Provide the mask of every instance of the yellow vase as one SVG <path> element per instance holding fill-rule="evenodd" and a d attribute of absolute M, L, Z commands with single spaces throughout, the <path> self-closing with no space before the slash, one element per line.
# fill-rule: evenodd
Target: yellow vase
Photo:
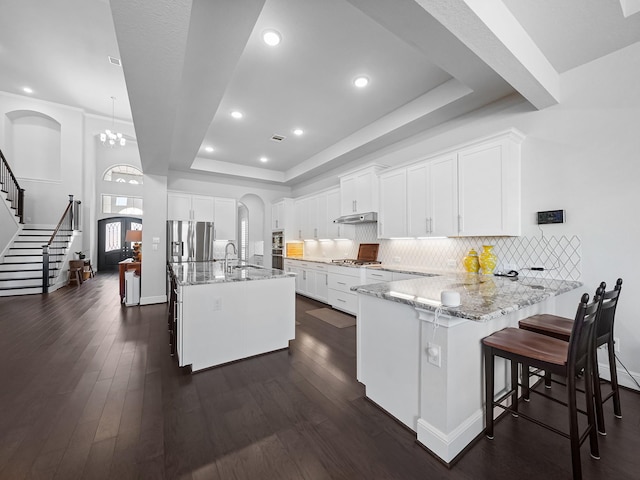
<path fill-rule="evenodd" d="M 497 256 L 493 252 L 493 246 L 489 245 L 484 245 L 483 250 L 479 256 L 479 264 L 483 274 L 492 274 L 496 266 L 497 262 Z"/>
<path fill-rule="evenodd" d="M 477 273 L 480 267 L 479 260 L 477 252 L 472 248 L 468 253 L 468 255 L 463 258 L 463 265 L 466 271 L 470 273 Z"/>

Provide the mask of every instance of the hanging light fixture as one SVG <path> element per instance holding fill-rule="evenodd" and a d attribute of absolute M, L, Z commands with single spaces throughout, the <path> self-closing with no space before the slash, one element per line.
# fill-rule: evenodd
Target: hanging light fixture
<path fill-rule="evenodd" d="M 125 146 L 126 140 L 123 135 L 123 134 L 115 131 L 115 122 L 114 118 L 115 108 L 115 102 L 116 98 L 112 96 L 112 129 L 105 129 L 105 132 L 100 134 L 100 139 L 102 143 L 106 146 L 112 147 L 117 144 L 120 146 Z"/>

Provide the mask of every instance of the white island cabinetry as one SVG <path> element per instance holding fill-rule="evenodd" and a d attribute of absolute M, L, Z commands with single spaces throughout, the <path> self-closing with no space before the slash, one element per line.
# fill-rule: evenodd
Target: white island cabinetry
<path fill-rule="evenodd" d="M 235 268 L 230 272 L 225 272 L 221 262 L 188 262 L 170 265 L 177 282 L 176 337 L 176 348 L 179 366 L 190 366 L 193 372 L 271 351 L 287 348 L 290 340 L 295 338 L 295 278 L 282 271 L 250 266 Z"/>
<path fill-rule="evenodd" d="M 357 377 L 366 387 L 366 396 L 416 433 L 418 441 L 448 464 L 484 430 L 483 366 L 481 339 L 507 326 L 517 326 L 518 320 L 540 312 L 553 313 L 555 309 L 555 297 L 579 287 L 579 282 L 522 278 L 516 281 L 480 275 L 470 276 L 461 274 L 436 276 L 358 286 Z M 454 308 L 445 308 L 435 316 L 442 290 L 455 290 L 461 294 L 461 306 Z M 509 374 L 506 362 L 496 362 L 496 397 L 506 390 Z"/>

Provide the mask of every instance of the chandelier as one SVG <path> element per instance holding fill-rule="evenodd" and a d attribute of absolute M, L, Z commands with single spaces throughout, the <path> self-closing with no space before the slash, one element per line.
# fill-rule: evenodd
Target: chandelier
<path fill-rule="evenodd" d="M 112 147 L 117 144 L 120 146 L 125 146 L 126 140 L 121 132 L 115 132 L 115 123 L 114 119 L 115 105 L 115 97 L 112 96 L 112 129 L 107 129 L 102 133 L 100 135 L 100 139 L 102 143 L 106 146 Z"/>

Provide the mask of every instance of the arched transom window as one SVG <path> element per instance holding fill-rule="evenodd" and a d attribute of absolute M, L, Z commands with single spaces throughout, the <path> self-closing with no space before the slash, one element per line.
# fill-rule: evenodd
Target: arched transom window
<path fill-rule="evenodd" d="M 117 165 L 110 168 L 105 172 L 103 178 L 105 181 L 109 181 L 121 183 L 126 183 L 134 185 L 143 185 L 143 176 L 142 171 L 134 167 L 126 165 Z"/>

